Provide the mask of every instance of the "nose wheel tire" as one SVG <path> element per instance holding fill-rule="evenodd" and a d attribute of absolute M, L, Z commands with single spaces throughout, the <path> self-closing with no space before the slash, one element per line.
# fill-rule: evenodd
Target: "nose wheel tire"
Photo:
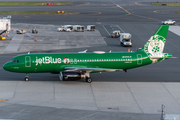
<path fill-rule="evenodd" d="M 91 83 L 92 81 L 93 80 L 89 77 L 86 77 L 86 82 Z"/>
<path fill-rule="evenodd" d="M 25 81 L 29 81 L 29 77 L 25 77 Z"/>

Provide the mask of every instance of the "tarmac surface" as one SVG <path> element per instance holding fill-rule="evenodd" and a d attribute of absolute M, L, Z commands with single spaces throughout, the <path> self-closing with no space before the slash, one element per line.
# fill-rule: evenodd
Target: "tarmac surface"
<path fill-rule="evenodd" d="M 76 15 L 48 15 L 49 17 L 45 15 L 12 15 L 13 21 L 13 22 L 18 23 L 37 23 L 42 24 L 44 23 L 49 24 L 47 23 L 60 24 L 66 22 L 77 22 L 81 23 L 94 22 L 107 22 L 111 23 L 116 22 L 156 22 L 161 22 L 162 20 L 171 19 L 178 21 L 180 20 L 179 15 L 175 13 L 175 12 L 179 11 L 179 7 L 154 6 L 153 7 L 149 1 L 142 1 L 144 2 L 133 0 L 129 1 L 109 0 L 98 1 L 94 0 L 90 0 L 83 2 L 85 1 L 67 0 L 73 2 L 74 2 L 74 4 L 63 6 L 41 6 L 19 7 L 0 7 L 1 12 L 2 11 L 22 11 L 20 10 L 27 11 L 59 11 L 76 12 L 80 14 Z M 157 2 L 157 0 L 151 0 L 151 2 Z M 177 0 L 171 0 L 171 2 L 177 2 Z M 61 1 L 62 0 L 57 0 L 53 2 Z M 163 0 L 158 1 L 162 3 Z M 166 0 L 163 1 L 167 2 Z"/>
<path fill-rule="evenodd" d="M 141 120 L 160 119 L 160 115 L 161 105 L 164 104 L 166 114 L 180 114 L 179 87 L 180 89 L 179 78 L 180 65 L 179 62 L 180 53 L 179 42 L 179 26 L 180 21 L 179 14 L 174 13 L 180 9 L 177 7 L 164 7 L 153 6 L 148 2 L 138 2 L 133 0 L 129 1 L 120 1 L 116 0 L 110 1 L 102 1 L 91 0 L 87 1 L 75 1 L 73 5 L 61 6 L 61 9 L 70 12 L 78 12 L 78 15 L 12 15 L 12 26 L 16 29 L 24 29 L 27 31 L 36 26 L 39 31 L 43 31 L 36 35 L 30 33 L 17 36 L 21 38 L 15 48 L 11 47 L 12 40 L 17 37 L 14 32 L 10 32 L 8 40 L 0 41 L 0 102 L 0 119 L 18 119 L 22 120 L 39 119 L 61 119 L 65 120 L 74 119 L 80 120 L 93 119 L 91 120 L 107 119 L 118 120 L 116 119 Z M 130 70 L 126 73 L 120 72 L 111 72 L 91 74 L 93 81 L 90 85 L 84 81 L 59 81 L 58 75 L 44 73 L 30 74 L 30 82 L 24 82 L 25 74 L 15 73 L 8 72 L 2 69 L 3 64 L 15 56 L 21 54 L 29 52 L 35 53 L 72 52 L 78 52 L 88 49 L 88 52 L 99 51 L 113 52 L 122 51 L 127 51 L 127 47 L 121 47 L 119 43 L 119 38 L 112 38 L 108 35 L 114 30 L 119 30 L 122 32 L 128 32 L 132 34 L 133 44 L 132 51 L 135 51 L 144 45 L 150 37 L 157 29 L 161 24 L 161 20 L 171 19 L 176 20 L 177 24 L 170 27 L 164 51 L 178 58 L 174 59 L 170 59 L 162 62 Z M 89 32 L 79 33 L 73 32 L 69 33 L 63 32 L 56 32 L 57 27 L 67 24 L 79 24 L 81 25 L 96 24 L 96 32 Z M 52 11 L 59 10 L 59 7 L 45 6 L 39 7 L 0 7 L 1 11 L 18 11 L 22 10 L 27 11 L 31 10 L 38 11 L 50 10 Z M 87 43 L 90 37 L 92 42 Z M 37 41 L 34 41 L 34 37 L 37 37 Z M 75 37 L 68 38 L 71 35 Z"/>

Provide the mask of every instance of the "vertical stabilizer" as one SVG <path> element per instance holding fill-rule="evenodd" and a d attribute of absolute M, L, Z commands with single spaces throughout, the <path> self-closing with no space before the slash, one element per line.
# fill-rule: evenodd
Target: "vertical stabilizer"
<path fill-rule="evenodd" d="M 158 29 L 143 47 L 141 50 L 145 52 L 148 56 L 155 56 L 160 53 L 163 53 L 165 43 L 169 27 L 169 25 L 161 25 Z"/>

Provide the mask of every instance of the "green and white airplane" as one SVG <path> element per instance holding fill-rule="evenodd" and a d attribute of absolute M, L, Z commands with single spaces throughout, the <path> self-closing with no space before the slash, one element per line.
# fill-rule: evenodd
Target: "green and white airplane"
<path fill-rule="evenodd" d="M 134 68 L 139 67 L 150 64 L 165 60 L 169 58 L 172 58 L 172 55 L 168 53 L 163 53 L 163 51 L 168 31 L 169 25 L 161 25 L 158 29 L 148 41 L 142 48 L 135 52 L 108 52 L 98 51 L 91 53 L 86 53 L 86 51 L 77 53 L 55 53 L 33 54 L 27 54 L 19 55 L 15 57 L 10 61 L 4 64 L 3 68 L 8 71 L 22 73 L 26 73 L 25 80 L 28 81 L 29 79 L 29 73 L 38 73 L 49 72 L 55 74 L 59 74 L 59 76 L 60 80 L 77 79 L 85 79 L 88 83 L 92 83 L 92 79 L 90 77 L 90 73 L 100 72 L 105 71 L 123 71 L 127 72 L 127 70 Z"/>

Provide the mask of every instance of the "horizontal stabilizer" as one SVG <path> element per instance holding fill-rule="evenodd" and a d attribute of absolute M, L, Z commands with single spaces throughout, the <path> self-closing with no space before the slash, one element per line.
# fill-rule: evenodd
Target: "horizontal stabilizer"
<path fill-rule="evenodd" d="M 149 57 L 152 59 L 156 59 L 165 58 L 169 58 L 167 59 L 172 58 L 178 58 L 176 57 Z"/>

